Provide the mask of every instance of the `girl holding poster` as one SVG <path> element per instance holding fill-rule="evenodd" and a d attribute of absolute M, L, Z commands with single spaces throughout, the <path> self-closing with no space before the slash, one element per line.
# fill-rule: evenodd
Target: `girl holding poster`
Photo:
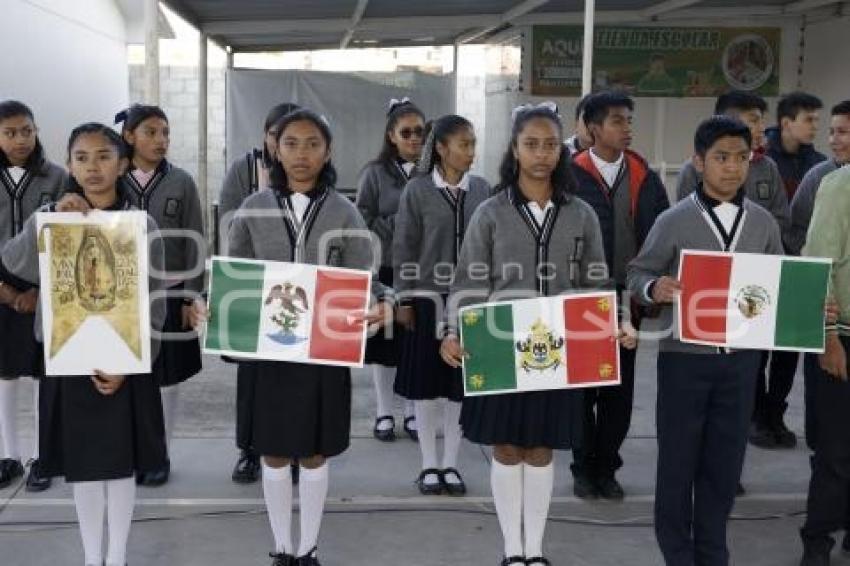
<path fill-rule="evenodd" d="M 328 487 L 328 459 L 345 451 L 350 442 L 351 388 L 350 370 L 346 367 L 275 361 L 257 361 L 252 444 L 263 459 L 262 481 L 266 506 L 274 538 L 273 566 L 318 566 L 317 543 Z M 234 257 L 370 270 L 373 264 L 370 233 L 354 205 L 334 190 L 336 172 L 331 162 L 332 135 L 327 120 L 306 108 L 285 115 L 276 125 L 277 160 L 270 171 L 271 190 L 257 192 L 247 198 L 235 215 L 229 237 L 229 252 Z M 294 547 L 291 538 L 291 523 L 293 496 L 290 465 L 296 457 L 301 468 L 299 488 L 300 510 L 300 543 Z M 369 311 L 366 322 L 380 324 L 391 315 L 391 290 L 373 279 L 372 284 L 380 302 Z M 312 309 L 304 289 L 283 281 L 274 297 L 287 298 L 301 310 Z M 196 322 L 205 319 L 208 314 L 198 307 L 194 317 Z"/>
<path fill-rule="evenodd" d="M 557 295 L 571 290 L 597 287 L 608 282 L 601 232 L 593 208 L 574 196 L 576 185 L 570 169 L 570 157 L 563 141 L 562 122 L 551 102 L 535 106 L 523 106 L 514 111 L 511 140 L 500 167 L 500 182 L 495 195 L 479 207 L 472 219 L 463 243 L 447 312 L 449 324 L 440 352 L 447 365 L 460 368 L 464 354 L 456 329 L 458 307 L 481 302 Z M 474 443 L 494 446 L 490 485 L 504 539 L 504 564 L 549 564 L 541 549 L 553 485 L 552 450 L 569 449 L 581 441 L 582 399 L 580 390 L 551 390 L 464 398 L 460 422 L 466 437 Z"/>
<path fill-rule="evenodd" d="M 106 515 L 109 538 L 105 565 L 123 566 L 135 500 L 134 474 L 154 470 L 163 465 L 166 456 L 159 389 L 150 375 L 111 375 L 95 370 L 95 376 L 49 376 L 41 378 L 40 463 L 45 476 L 63 476 L 72 486 L 85 555 L 85 565 L 104 565 L 102 550 L 104 515 Z M 119 177 L 127 165 L 120 137 L 106 125 L 87 123 L 73 130 L 69 142 L 70 188 L 57 204 L 42 208 L 46 212 L 86 212 L 90 210 L 125 211 L 135 208 L 118 185 Z M 15 276 L 33 285 L 39 285 L 39 258 L 36 216 L 32 215 L 25 223 L 21 232 L 7 244 L 2 253 L 2 265 Z M 164 266 L 164 253 L 154 222 L 148 218 L 148 234 L 151 238 L 149 257 L 152 272 Z M 161 329 L 165 316 L 164 303 L 152 302 L 150 313 L 151 329 Z M 43 340 L 40 305 L 35 326 L 36 339 Z M 158 278 L 149 278 L 150 293 L 162 289 Z M 151 358 L 155 357 L 158 344 L 152 340 Z"/>

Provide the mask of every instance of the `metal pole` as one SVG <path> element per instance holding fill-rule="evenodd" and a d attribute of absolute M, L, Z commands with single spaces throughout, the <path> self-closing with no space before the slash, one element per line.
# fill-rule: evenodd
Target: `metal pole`
<path fill-rule="evenodd" d="M 583 57 L 582 80 L 582 97 L 592 91 L 592 76 L 594 33 L 595 0 L 585 0 Z"/>
<path fill-rule="evenodd" d="M 205 225 L 209 227 L 209 207 L 210 203 L 208 189 L 208 166 L 207 162 L 208 148 L 207 134 L 208 130 L 208 35 L 200 32 L 199 47 L 199 71 L 198 75 L 199 79 L 198 126 L 198 158 L 197 181 L 199 196 L 204 212 Z"/>
<path fill-rule="evenodd" d="M 145 44 L 145 86 L 144 95 L 146 104 L 158 105 L 160 101 L 159 58 L 159 38 L 158 21 L 159 11 L 158 0 L 146 0 L 144 6 Z"/>
<path fill-rule="evenodd" d="M 459 92 L 458 71 L 459 49 L 459 44 L 455 43 L 453 46 L 453 63 L 452 82 L 454 95 L 453 98 L 453 105 L 452 112 L 457 114 L 458 103 L 457 101 Z"/>

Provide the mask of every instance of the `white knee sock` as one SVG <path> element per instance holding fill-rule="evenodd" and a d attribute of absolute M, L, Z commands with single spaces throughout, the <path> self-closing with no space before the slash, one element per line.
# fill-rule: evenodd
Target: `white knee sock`
<path fill-rule="evenodd" d="M 504 541 L 505 557 L 523 556 L 522 533 L 522 516 L 523 464 L 507 465 L 499 463 L 494 457 L 491 467 L 491 487 L 495 506 Z"/>
<path fill-rule="evenodd" d="M 432 400 L 416 400 L 414 404 L 418 430 L 420 448 L 422 456 L 422 469 L 437 468 L 438 466 L 436 439 L 436 432 L 438 416 L 438 401 Z"/>
<path fill-rule="evenodd" d="M 34 418 L 32 459 L 35 461 L 39 459 L 39 413 L 40 382 L 37 380 L 33 380 L 33 412 Z"/>
<path fill-rule="evenodd" d="M 167 447 L 170 453 L 170 448 L 179 409 L 179 392 L 180 384 L 162 388 L 161 391 L 163 410 L 164 425 L 166 438 Z"/>
<path fill-rule="evenodd" d="M 3 451 L 0 455 L 3 459 L 9 458 L 14 459 L 20 459 L 20 454 L 17 423 L 17 395 L 19 379 L 8 380 L 6 379 L 0 379 L 0 435 L 3 441 Z"/>
<path fill-rule="evenodd" d="M 108 548 L 106 560 L 106 566 L 124 566 L 126 561 L 126 554 L 127 542 L 131 526 L 136 494 L 136 485 L 134 477 L 115 480 L 106 481 L 107 499 L 107 510 Z"/>
<path fill-rule="evenodd" d="M 542 545 L 546 523 L 552 496 L 554 472 L 554 467 L 552 461 L 546 466 L 539 467 L 523 464 L 524 471 L 523 492 L 523 518 L 525 533 L 525 556 L 529 558 L 542 556 Z"/>
<path fill-rule="evenodd" d="M 393 403 L 394 395 L 393 390 L 396 368 L 383 366 L 375 363 L 372 367 L 373 377 L 376 393 L 376 417 L 389 416 L 393 416 Z M 390 428 L 389 422 L 384 421 L 380 424 L 385 430 Z"/>
<path fill-rule="evenodd" d="M 300 537 L 299 549 L 297 555 L 302 556 L 310 552 L 317 544 L 329 483 L 328 465 L 326 461 L 322 466 L 314 469 L 309 469 L 302 467 L 300 472 L 299 493 Z"/>
<path fill-rule="evenodd" d="M 410 422 L 414 429 L 415 427 L 415 413 L 414 402 L 407 399 L 404 403 L 404 414 L 405 418 L 408 417 L 414 417 L 414 421 Z"/>
<path fill-rule="evenodd" d="M 279 468 L 272 468 L 263 463 L 262 477 L 264 497 L 270 524 L 275 542 L 275 553 L 293 554 L 293 549 L 291 538 L 291 526 L 293 491 L 290 465 Z"/>
<path fill-rule="evenodd" d="M 73 482 L 73 493 L 85 557 L 85 565 L 102 565 L 102 547 L 105 505 L 105 481 L 93 481 L 91 482 Z"/>
<path fill-rule="evenodd" d="M 462 404 L 458 402 L 453 402 L 447 400 L 444 405 L 443 421 L 444 441 L 443 468 L 457 468 L 457 459 L 461 441 L 461 436 L 462 432 L 459 422 Z M 453 474 L 449 479 L 454 478 Z"/>

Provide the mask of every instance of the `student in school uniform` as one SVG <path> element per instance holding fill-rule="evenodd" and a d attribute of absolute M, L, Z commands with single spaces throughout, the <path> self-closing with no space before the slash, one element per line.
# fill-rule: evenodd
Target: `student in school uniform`
<path fill-rule="evenodd" d="M 389 104 L 382 148 L 377 158 L 364 167 L 359 176 L 356 204 L 370 230 L 380 239 L 382 252 L 379 280 L 387 286 L 392 286 L 392 255 L 393 233 L 402 190 L 413 175 L 421 154 L 424 136 L 425 118 L 421 110 L 406 97 L 400 100 L 392 99 Z M 366 363 L 371 364 L 376 395 L 376 418 L 373 434 L 378 440 L 387 442 L 395 440 L 395 421 L 393 415 L 393 389 L 400 350 L 400 327 L 396 326 L 385 328 L 385 333 L 373 336 L 367 344 Z M 405 404 L 403 428 L 413 441 L 418 439 L 412 401 Z"/>
<path fill-rule="evenodd" d="M 116 123 L 123 122 L 122 135 L 128 148 L 129 168 L 121 180 L 124 191 L 133 204 L 153 217 L 163 234 L 166 257 L 166 299 L 167 315 L 163 330 L 162 350 L 152 371 L 162 390 L 166 445 L 170 447 L 179 407 L 179 384 L 201 371 L 200 344 L 196 334 L 188 324 L 192 303 L 198 298 L 203 287 L 206 253 L 203 212 L 195 183 L 187 172 L 171 164 L 166 158 L 170 140 L 170 129 L 167 117 L 160 107 L 136 104 L 116 116 Z M 161 486 L 169 480 L 170 458 L 163 467 L 137 479 L 141 486 Z"/>
<path fill-rule="evenodd" d="M 715 116 L 702 122 L 695 133 L 693 161 L 703 180 L 694 193 L 658 217 L 637 257 L 628 265 L 628 288 L 643 304 L 661 306 L 661 327 L 673 330 L 659 343 L 657 422 L 658 454 L 655 508 L 655 533 L 666 565 L 727 565 L 730 561 L 726 538 L 727 523 L 740 478 L 755 395 L 755 380 L 762 352 L 755 350 L 729 350 L 683 343 L 676 338 L 674 303 L 682 286 L 676 278 L 682 249 L 782 255 L 783 249 L 780 227 L 767 210 L 746 198 L 745 185 L 750 164 L 752 135 L 747 125 L 733 117 Z"/>
<path fill-rule="evenodd" d="M 318 566 L 317 549 L 319 533 L 328 486 L 329 459 L 345 451 L 350 443 L 351 389 L 350 369 L 341 367 L 259 360 L 255 363 L 256 383 L 253 412 L 252 445 L 262 457 L 262 482 L 267 511 L 274 538 L 273 566 Z M 334 189 L 336 173 L 331 161 L 332 135 L 327 121 L 310 110 L 300 109 L 285 116 L 274 125 L 278 133 L 277 158 L 270 171 L 271 190 L 257 192 L 246 199 L 235 216 L 230 230 L 227 256 L 371 270 L 373 263 L 371 237 L 356 207 Z M 300 511 L 300 543 L 294 547 L 291 538 L 291 522 L 293 493 L 290 464 L 296 457 L 301 467 L 299 489 Z M 366 319 L 370 324 L 383 322 L 392 312 L 392 291 L 373 278 L 372 285 L 378 300 Z M 203 319 L 207 314 L 201 311 L 194 320 Z M 328 240 L 328 232 L 342 230 Z"/>
<path fill-rule="evenodd" d="M 222 248 L 226 245 L 230 225 L 237 209 L 248 196 L 268 187 L 268 171 L 271 167 L 275 158 L 278 133 L 273 126 L 285 115 L 299 108 L 295 103 L 282 103 L 273 107 L 266 116 L 263 128 L 264 139 L 262 150 L 252 150 L 232 163 L 225 176 L 219 198 L 219 237 Z M 258 481 L 261 469 L 260 457 L 251 445 L 253 415 L 251 411 L 254 400 L 255 381 L 252 370 L 252 362 L 240 359 L 237 363 L 236 426 L 236 444 L 240 453 L 231 475 L 232 481 L 242 484 L 249 484 Z"/>
<path fill-rule="evenodd" d="M 38 131 L 31 109 L 21 102 L 7 100 L 0 102 L 0 221 L 0 246 L 18 234 L 29 216 L 42 205 L 54 201 L 66 183 L 67 176 L 62 168 L 48 160 L 38 137 Z M 31 332 L 39 289 L 5 272 L 0 272 L 0 327 L 4 332 L 4 338 L 0 346 L 0 438 L 3 448 L 0 458 L 0 489 L 5 488 L 24 473 L 19 445 L 17 425 L 17 402 L 19 377 L 37 375 L 41 353 Z M 38 453 L 38 384 L 34 388 L 33 410 L 35 418 L 33 457 L 26 483 L 27 491 L 35 492 L 47 490 L 51 484 L 50 477 L 41 474 Z"/>
<path fill-rule="evenodd" d="M 125 566 L 126 548 L 135 501 L 136 487 L 133 474 L 159 469 L 166 458 L 159 387 L 150 375 L 109 375 L 97 370 L 97 360 L 91 360 L 96 372 L 91 376 L 49 376 L 40 378 L 41 396 L 40 465 L 44 474 L 51 477 L 62 476 L 71 484 L 87 566 Z M 45 212 L 85 212 L 92 209 L 111 211 L 134 210 L 134 205 L 120 186 L 119 178 L 126 165 L 121 137 L 113 130 L 103 124 L 86 123 L 73 130 L 68 144 L 70 179 L 68 190 L 58 203 L 41 208 Z M 39 281 L 38 241 L 35 216 L 31 216 L 17 235 L 7 243 L 2 253 L 3 267 L 17 277 L 36 286 Z M 164 254 L 155 223 L 148 217 L 150 267 L 149 288 L 152 293 L 162 290 L 161 280 L 152 273 L 163 268 Z M 165 315 L 165 304 L 155 301 L 149 306 L 152 335 L 161 328 Z M 41 312 L 37 310 L 35 331 L 38 341 L 42 340 Z M 108 533 L 108 549 L 104 560 L 102 545 L 105 516 Z M 151 358 L 157 356 L 158 342 L 152 339 Z M 68 563 L 67 557 L 61 557 L 60 562 Z"/>
<path fill-rule="evenodd" d="M 563 134 L 562 123 L 550 101 L 537 106 L 525 105 L 514 110 L 510 143 L 500 166 L 500 181 L 494 196 L 480 206 L 470 222 L 463 244 L 447 310 L 447 329 L 440 351 L 446 363 L 458 369 L 465 353 L 459 341 L 456 326 L 458 308 L 469 304 L 557 295 L 568 291 L 609 285 L 600 224 L 591 206 L 575 196 L 577 186 L 571 169 L 568 149 L 562 144 Z M 548 565 L 542 546 L 554 481 L 553 450 L 574 448 L 582 442 L 583 403 L 580 390 L 555 390 L 464 398 L 461 420 L 465 438 L 475 443 L 492 446 L 491 489 L 505 545 L 502 566 L 515 564 Z M 504 271 L 504 265 L 520 267 Z"/>
<path fill-rule="evenodd" d="M 458 115 L 446 115 L 433 121 L 424 148 L 418 174 L 404 188 L 396 217 L 392 256 L 394 288 L 400 299 L 397 321 L 405 328 L 400 362 L 395 384 L 395 392 L 414 403 L 423 468 L 416 482 L 422 495 L 464 495 L 466 486 L 456 466 L 462 433 L 459 423 L 463 391 L 460 373 L 440 359 L 438 326 L 442 323 L 442 312 L 462 243 L 473 212 L 490 194 L 490 186 L 484 179 L 469 173 L 474 159 L 476 138 L 472 124 Z M 441 424 L 443 429 L 444 447 L 441 467 L 437 455 L 437 429 Z"/>
<path fill-rule="evenodd" d="M 583 119 L 593 141 L 589 148 L 573 156 L 573 170 L 577 183 L 576 195 L 592 206 L 599 219 L 609 272 L 620 298 L 620 318 L 637 330 L 646 310 L 632 303 L 625 292 L 626 265 L 635 256 L 659 214 L 669 207 L 667 193 L 660 179 L 643 157 L 631 150 L 633 100 L 623 93 L 604 91 L 588 96 L 583 108 Z M 616 473 L 623 465 L 620 450 L 630 427 L 634 393 L 636 349 L 621 347 L 621 385 L 614 387 L 589 388 L 584 391 L 585 414 L 583 443 L 574 449 L 571 469 L 574 478 L 573 491 L 578 498 L 620 500 L 625 497 L 624 489 L 616 478 Z"/>

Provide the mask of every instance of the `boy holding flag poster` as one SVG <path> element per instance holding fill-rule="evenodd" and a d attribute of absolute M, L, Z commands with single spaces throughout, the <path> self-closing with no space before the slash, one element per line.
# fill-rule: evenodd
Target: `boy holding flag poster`
<path fill-rule="evenodd" d="M 761 353 L 755 350 L 731 351 L 714 347 L 684 343 L 670 334 L 659 343 L 657 420 L 658 456 L 655 513 L 656 536 L 666 564 L 729 564 L 726 527 L 740 477 L 754 399 L 755 381 Z M 752 135 L 747 125 L 733 118 L 716 116 L 702 122 L 695 133 L 693 162 L 704 180 L 695 192 L 659 217 L 637 257 L 629 265 L 627 281 L 629 290 L 646 305 L 664 305 L 660 319 L 671 329 L 674 316 L 671 306 L 683 288 L 676 278 L 682 249 L 782 255 L 783 249 L 779 225 L 767 210 L 746 198 L 744 186 L 749 171 Z"/>

